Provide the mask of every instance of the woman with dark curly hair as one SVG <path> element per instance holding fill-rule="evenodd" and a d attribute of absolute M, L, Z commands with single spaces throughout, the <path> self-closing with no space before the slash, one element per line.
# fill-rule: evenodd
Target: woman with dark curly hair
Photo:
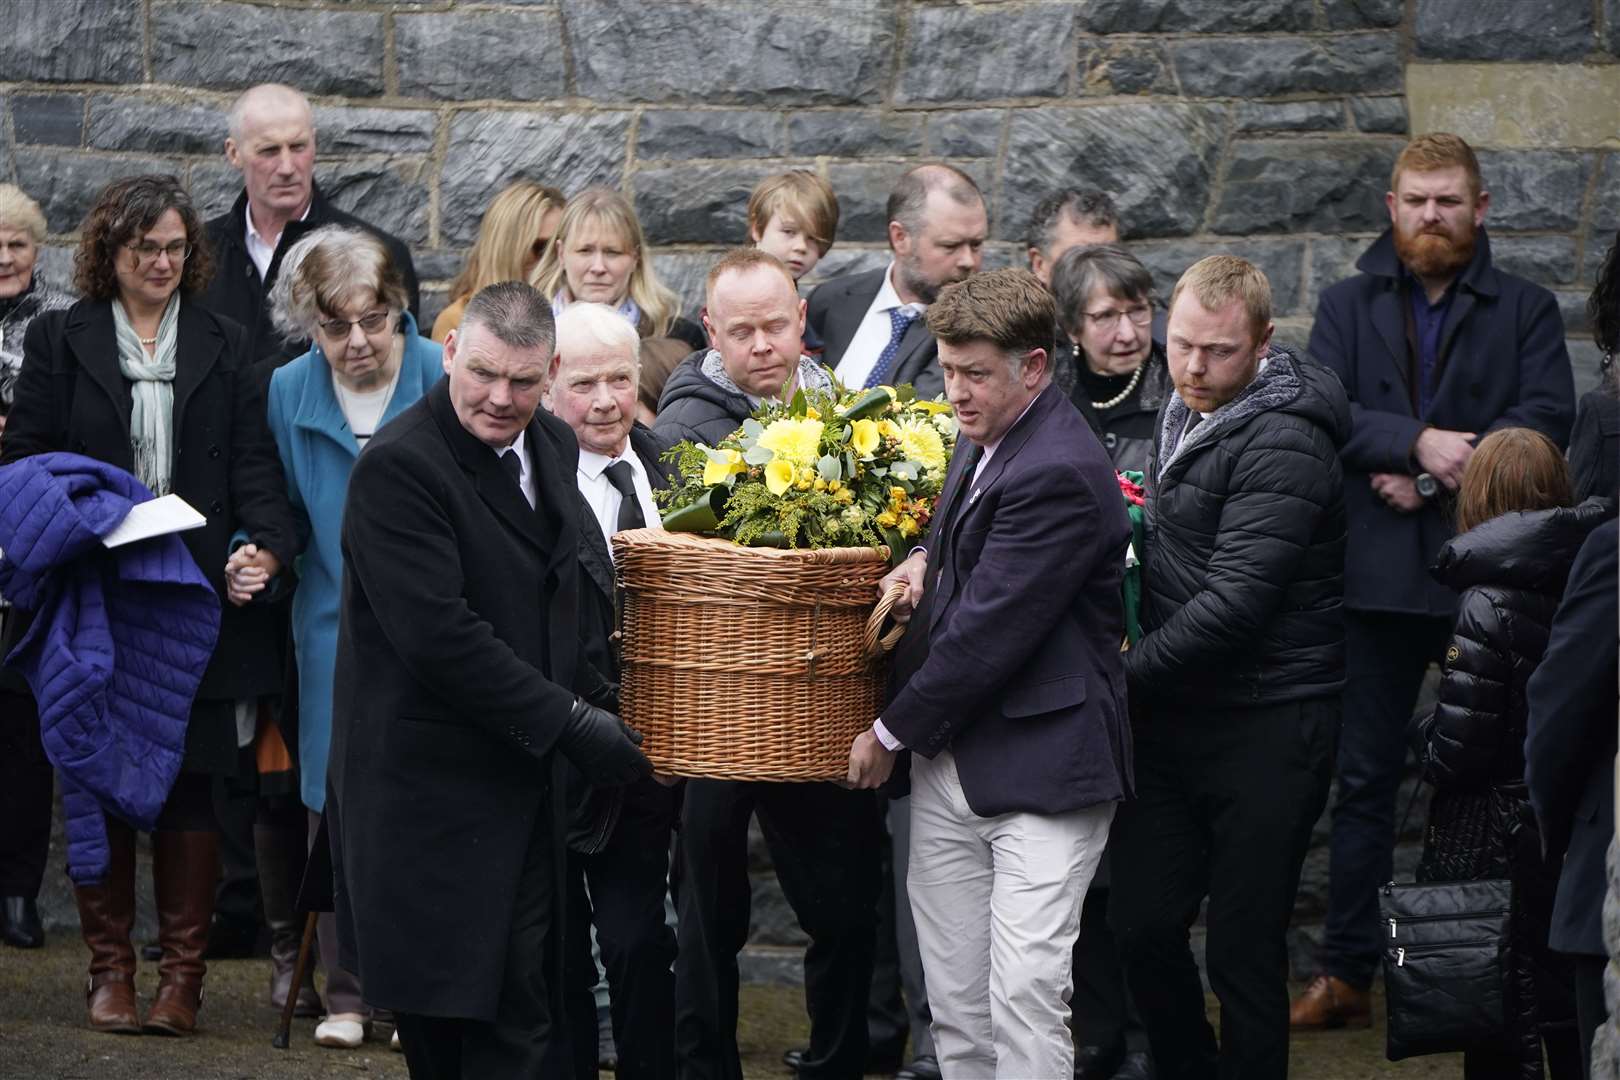
<path fill-rule="evenodd" d="M 210 796 L 211 776 L 235 771 L 239 745 L 255 731 L 261 700 L 279 692 L 282 676 L 280 625 L 262 601 L 269 583 L 300 547 L 275 446 L 267 426 L 261 374 L 251 370 L 244 329 L 191 301 L 211 277 L 202 223 L 176 177 L 138 176 L 116 181 L 102 191 L 81 227 L 74 282 L 85 298 L 66 310 L 42 314 L 28 327 L 23 364 L 0 452 L 0 464 L 51 451 L 70 451 L 129 471 L 156 494 L 175 493 L 207 517 L 205 525 L 182 534 L 188 550 L 225 604 L 218 639 L 190 711 L 182 770 L 169 791 L 152 836 L 154 888 L 162 953 L 156 997 L 143 1022 L 137 1015 L 134 988 L 135 838 L 133 829 L 105 807 L 109 867 L 101 884 L 75 887 L 83 934 L 91 954 L 88 989 L 89 1024 L 98 1031 L 184 1035 L 194 1032 L 205 969 L 203 959 L 218 873 L 218 839 Z"/>
<path fill-rule="evenodd" d="M 1577 499 L 1599 494 L 1611 498 L 1620 497 L 1620 374 L 1615 365 L 1616 354 L 1620 349 L 1620 233 L 1617 233 L 1602 264 L 1595 287 L 1588 300 L 1587 309 L 1594 331 L 1594 340 L 1601 352 L 1599 386 L 1584 395 L 1579 403 L 1570 442 L 1569 458 Z"/>

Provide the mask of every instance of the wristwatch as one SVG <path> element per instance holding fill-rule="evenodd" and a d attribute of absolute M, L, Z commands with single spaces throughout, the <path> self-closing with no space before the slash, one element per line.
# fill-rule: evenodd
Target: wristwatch
<path fill-rule="evenodd" d="M 1414 481 L 1415 490 L 1419 496 L 1425 499 L 1433 499 L 1439 492 L 1439 484 L 1433 475 L 1427 472 L 1421 472 L 1415 476 Z"/>

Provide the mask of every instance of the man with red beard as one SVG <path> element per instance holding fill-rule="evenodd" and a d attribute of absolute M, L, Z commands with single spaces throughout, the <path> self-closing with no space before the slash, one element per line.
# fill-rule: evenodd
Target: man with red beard
<path fill-rule="evenodd" d="M 1457 595 L 1430 577 L 1427 568 L 1452 532 L 1450 502 L 1478 438 L 1502 427 L 1530 427 L 1566 445 L 1574 412 L 1573 381 L 1561 317 L 1550 291 L 1493 267 L 1483 222 L 1489 203 L 1474 152 L 1456 135 L 1438 133 L 1417 137 L 1398 155 L 1386 201 L 1393 226 L 1357 261 L 1358 274 L 1323 291 L 1309 343 L 1310 354 L 1337 372 L 1351 401 L 1353 433 L 1341 452 L 1349 536 L 1345 566 L 1346 674 L 1331 841 L 1329 910 L 1316 976 L 1290 1010 L 1294 1029 L 1369 1025 L 1368 992 L 1380 955 L 1376 889 L 1392 878 L 1395 796 L 1405 755 L 1404 731 L 1429 662 L 1440 662 L 1452 628 Z"/>

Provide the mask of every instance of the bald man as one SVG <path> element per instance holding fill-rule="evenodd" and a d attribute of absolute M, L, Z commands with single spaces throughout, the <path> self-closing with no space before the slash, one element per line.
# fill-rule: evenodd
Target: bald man
<path fill-rule="evenodd" d="M 315 182 L 316 132 L 312 106 L 300 91 L 281 84 L 261 84 L 244 92 L 231 107 L 224 149 L 226 160 L 243 175 L 244 189 L 229 211 L 209 221 L 206 229 L 216 261 L 215 276 L 201 302 L 249 329 L 253 359 L 271 358 L 277 365 L 308 350 L 308 341 L 285 341 L 271 327 L 266 297 L 274 282 L 282 254 L 306 232 L 327 224 L 366 228 L 384 242 L 408 286 L 412 316 L 419 312 L 417 279 L 409 250 L 402 242 L 357 217 L 345 213 L 328 202 Z"/>

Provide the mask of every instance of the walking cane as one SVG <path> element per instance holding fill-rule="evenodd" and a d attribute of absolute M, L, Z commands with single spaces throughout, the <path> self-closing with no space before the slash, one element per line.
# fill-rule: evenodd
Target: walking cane
<path fill-rule="evenodd" d="M 307 916 L 295 966 L 293 979 L 281 1015 L 278 1029 L 272 1040 L 272 1047 L 283 1050 L 288 1048 L 292 1021 L 298 995 L 297 988 L 303 986 L 317 925 L 318 913 L 310 910 Z"/>

